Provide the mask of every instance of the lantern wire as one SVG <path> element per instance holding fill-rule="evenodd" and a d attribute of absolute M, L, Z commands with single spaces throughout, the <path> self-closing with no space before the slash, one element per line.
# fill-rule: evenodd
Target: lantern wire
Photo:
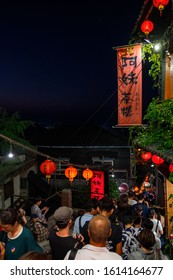
<path fill-rule="evenodd" d="M 86 166 L 87 165 L 80 165 L 72 163 L 66 162 L 68 161 L 61 160 L 57 158 L 50 156 L 37 150 L 33 147 L 29 147 L 27 146 L 0 133 L 0 138 L 4 139 L 4 140 L 9 142 L 12 144 L 23 148 L 34 154 L 54 160 L 54 161 L 62 163 L 68 165 L 66 166 L 72 165 L 79 168 L 85 168 Z M 91 120 L 100 109 L 112 98 L 121 86 L 123 83 L 123 81 L 122 81 L 118 88 L 107 98 L 93 114 L 77 129 L 71 136 L 68 140 L 68 141 L 90 120 Z M 106 125 L 113 115 L 118 109 L 122 101 L 121 101 L 115 109 L 111 114 L 107 120 L 104 124 L 105 125 Z M 130 76 L 133 71 L 134 71 L 139 67 L 142 62 L 141 62 L 126 76 Z M 102 129 L 103 128 L 101 128 L 96 136 L 93 140 L 93 143 L 99 135 Z M 87 166 L 89 167 L 94 167 L 92 166 Z M 140 73 L 139 71 L 138 76 Z M 97 167 L 99 166 L 94 166 Z"/>
<path fill-rule="evenodd" d="M 20 142 L 17 141 L 12 139 L 11 138 L 4 135 L 0 133 L 0 138 L 1 138 L 6 141 L 9 142 L 14 145 L 21 147 L 26 150 L 27 150 L 33 154 L 38 155 L 44 157 L 48 159 L 51 159 L 55 161 L 55 162 L 59 162 L 64 164 L 65 165 L 70 166 L 68 165 L 72 165 L 79 168 L 84 168 L 87 166 L 85 165 L 79 165 L 74 163 L 70 163 L 66 161 L 62 160 L 59 159 L 51 156 L 47 154 L 40 152 L 33 147 L 32 148 L 20 143 Z M 94 167 L 98 167 L 100 166 L 96 166 Z"/>
<path fill-rule="evenodd" d="M 95 116 L 97 112 L 99 112 L 102 107 L 114 96 L 123 83 L 123 81 L 122 81 L 119 86 L 115 90 L 100 106 L 84 123 L 69 137 L 65 143 L 66 143 L 74 137 L 88 122 Z M 103 125 L 99 130 L 97 134 L 93 140 L 92 143 L 94 143 L 100 134 L 103 128 L 111 119 L 115 113 L 117 111 L 123 100 L 121 100 L 121 101 L 109 116 L 105 123 Z M 127 77 L 132 75 L 130 74 L 137 69 L 142 63 L 142 60 L 134 69 L 127 74 Z M 138 77 L 142 70 L 138 73 L 137 77 Z M 133 85 L 132 83 L 131 88 Z M 125 46 L 126 47 L 129 45 Z M 113 49 L 115 49 L 114 47 Z"/>

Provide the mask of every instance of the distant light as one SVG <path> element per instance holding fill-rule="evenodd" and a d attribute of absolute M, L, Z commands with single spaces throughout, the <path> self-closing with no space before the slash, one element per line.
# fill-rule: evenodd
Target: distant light
<path fill-rule="evenodd" d="M 11 151 L 8 155 L 9 158 L 13 158 L 14 156 L 14 155 Z"/>
<path fill-rule="evenodd" d="M 154 50 L 156 51 L 160 50 L 161 47 L 159 43 L 158 43 L 154 45 Z"/>

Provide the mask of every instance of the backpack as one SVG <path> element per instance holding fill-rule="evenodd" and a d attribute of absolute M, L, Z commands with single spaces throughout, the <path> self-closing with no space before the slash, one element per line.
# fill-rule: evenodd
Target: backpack
<path fill-rule="evenodd" d="M 69 255 L 68 260 L 74 260 L 76 256 L 78 249 L 76 248 L 72 248 Z"/>
<path fill-rule="evenodd" d="M 82 228 L 81 226 L 81 231 L 80 232 L 81 234 L 84 238 L 84 242 L 85 244 L 89 244 L 88 228 L 88 226 L 90 221 L 86 221 L 84 225 L 83 226 Z"/>

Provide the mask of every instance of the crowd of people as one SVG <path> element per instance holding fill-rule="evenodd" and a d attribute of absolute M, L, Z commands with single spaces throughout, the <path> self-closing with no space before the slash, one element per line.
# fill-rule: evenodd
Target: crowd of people
<path fill-rule="evenodd" d="M 106 196 L 99 200 L 93 198 L 86 202 L 86 205 L 77 213 L 77 217 L 74 218 L 74 212 L 72 208 L 65 206 L 60 207 L 53 213 L 54 225 L 49 226 L 46 214 L 50 209 L 45 206 L 41 208 L 42 202 L 41 198 L 36 198 L 32 206 L 29 227 L 26 219 L 24 210 L 9 208 L 0 214 L 0 223 L 1 227 L 0 236 L 0 260 L 24 260 L 28 259 L 69 260 L 104 260 L 152 260 L 169 259 L 163 253 L 163 236 L 165 228 L 164 218 L 154 206 L 148 202 L 144 193 L 135 195 L 133 191 L 121 194 L 115 203 L 110 197 Z"/>

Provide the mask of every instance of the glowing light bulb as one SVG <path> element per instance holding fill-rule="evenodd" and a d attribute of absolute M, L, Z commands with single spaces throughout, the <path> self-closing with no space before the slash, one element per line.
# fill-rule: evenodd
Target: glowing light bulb
<path fill-rule="evenodd" d="M 13 158 L 14 156 L 14 155 L 11 151 L 8 155 L 9 158 Z"/>

